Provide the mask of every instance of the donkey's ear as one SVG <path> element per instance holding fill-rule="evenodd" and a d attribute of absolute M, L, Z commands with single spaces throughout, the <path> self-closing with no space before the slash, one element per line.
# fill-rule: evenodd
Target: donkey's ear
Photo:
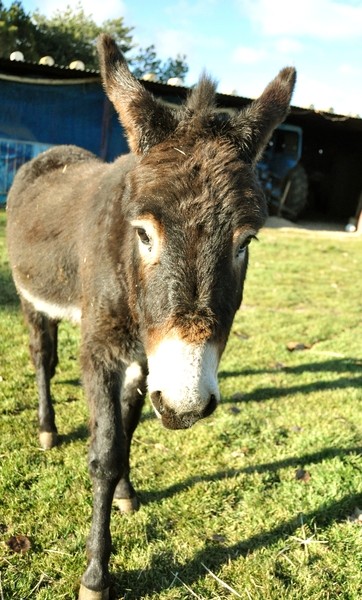
<path fill-rule="evenodd" d="M 153 146 L 167 138 L 175 129 L 178 123 L 177 112 L 161 104 L 129 71 L 126 61 L 111 36 L 103 33 L 98 39 L 98 48 L 100 67 L 104 88 L 109 98 L 113 104 L 126 131 L 130 148 L 135 154 L 144 154 Z"/>
<path fill-rule="evenodd" d="M 296 80 L 296 70 L 292 67 L 286 67 L 280 71 L 276 78 L 267 86 L 261 96 L 235 117 L 234 124 L 236 128 L 238 141 L 243 154 L 249 158 L 252 162 L 256 162 L 262 153 L 274 130 L 286 117 L 289 111 L 289 107 Z"/>

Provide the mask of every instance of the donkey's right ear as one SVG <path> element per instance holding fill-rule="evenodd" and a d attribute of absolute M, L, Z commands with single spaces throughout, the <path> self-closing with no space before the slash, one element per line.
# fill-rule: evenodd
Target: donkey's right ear
<path fill-rule="evenodd" d="M 104 87 L 107 94 L 114 106 L 125 129 L 131 151 L 137 154 L 147 153 L 150 148 L 164 140 L 172 134 L 178 123 L 177 112 L 159 102 L 130 72 L 125 59 L 110 35 L 102 34 L 98 39 L 98 49 L 101 73 Z"/>

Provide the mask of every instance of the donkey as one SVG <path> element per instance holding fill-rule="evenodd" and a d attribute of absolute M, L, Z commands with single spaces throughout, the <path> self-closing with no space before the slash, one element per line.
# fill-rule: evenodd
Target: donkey
<path fill-rule="evenodd" d="M 129 457 L 132 435 L 138 423 L 147 388 L 157 416 L 168 429 L 185 429 L 212 413 L 220 400 L 216 373 L 236 312 L 241 302 L 248 261 L 248 246 L 266 219 L 266 204 L 253 168 L 275 128 L 287 115 L 296 77 L 294 68 L 285 67 L 258 98 L 238 114 L 228 115 L 215 111 L 215 84 L 205 74 L 182 107 L 173 109 L 157 100 L 130 72 L 112 37 L 101 35 L 98 44 L 102 78 L 107 95 L 117 110 L 132 152 L 107 165 L 87 151 L 73 146 L 54 147 L 20 168 L 8 198 L 8 247 L 13 276 L 30 331 L 30 350 L 39 391 L 39 442 L 45 450 L 57 443 L 57 432 L 49 385 L 57 364 L 57 330 L 60 319 L 71 319 L 81 326 L 81 363 L 83 383 L 91 411 L 89 469 L 93 484 L 93 508 L 91 528 L 87 544 L 88 564 L 81 581 L 79 600 L 105 600 L 109 598 L 110 516 L 113 498 L 124 512 L 138 509 L 138 500 L 130 479 Z"/>

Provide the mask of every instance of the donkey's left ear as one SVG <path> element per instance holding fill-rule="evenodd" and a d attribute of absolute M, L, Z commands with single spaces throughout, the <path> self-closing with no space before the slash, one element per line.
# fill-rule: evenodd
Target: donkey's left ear
<path fill-rule="evenodd" d="M 280 71 L 276 78 L 270 82 L 260 97 L 254 101 L 234 118 L 234 124 L 236 131 L 239 144 L 243 155 L 253 162 L 257 161 L 261 155 L 272 134 L 273 130 L 285 119 L 289 111 L 290 103 L 296 80 L 296 70 L 292 67 L 286 67 Z"/>
<path fill-rule="evenodd" d="M 101 74 L 106 93 L 113 104 L 126 131 L 131 151 L 137 154 L 144 154 L 153 146 L 167 138 L 175 129 L 178 123 L 177 112 L 157 101 L 155 97 L 149 92 L 144 87 L 129 71 L 126 61 L 111 36 L 103 33 L 98 39 L 98 49 Z"/>

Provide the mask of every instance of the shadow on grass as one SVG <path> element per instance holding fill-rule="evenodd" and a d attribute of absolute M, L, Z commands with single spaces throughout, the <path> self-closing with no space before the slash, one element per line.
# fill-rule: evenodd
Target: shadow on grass
<path fill-rule="evenodd" d="M 86 424 L 82 424 L 67 434 L 60 434 L 58 440 L 58 445 L 68 444 L 72 442 L 81 440 L 85 440 L 89 438 L 89 429 Z"/>
<path fill-rule="evenodd" d="M 330 447 L 321 451 L 296 457 L 292 457 L 277 461 L 252 466 L 248 466 L 240 469 L 229 469 L 224 471 L 191 477 L 182 482 L 173 485 L 163 490 L 157 491 L 142 492 L 139 494 L 142 505 L 154 502 L 159 502 L 165 498 L 169 498 L 201 482 L 212 482 L 232 478 L 241 474 L 264 473 L 270 471 L 275 471 L 286 468 L 302 468 L 309 465 L 319 463 L 325 460 L 332 459 L 339 456 L 347 456 L 353 454 L 362 454 L 362 445 L 348 448 L 338 448 Z"/>
<path fill-rule="evenodd" d="M 288 366 L 274 367 L 262 369 L 243 369 L 231 371 L 220 371 L 218 375 L 220 379 L 225 379 L 230 377 L 251 376 L 261 374 L 274 374 L 279 371 L 286 373 L 297 374 L 302 374 L 306 372 L 328 372 L 341 373 L 350 372 L 352 373 L 362 371 L 362 363 L 361 359 L 349 357 L 347 358 L 337 358 L 324 361 L 318 361 L 310 363 L 305 363 L 293 366 Z"/>
<path fill-rule="evenodd" d="M 203 565 L 216 573 L 223 565 L 235 560 L 240 556 L 246 556 L 261 548 L 265 548 L 294 534 L 301 524 L 301 513 L 294 517 L 277 525 L 273 528 L 256 534 L 240 541 L 230 546 L 207 543 L 203 549 L 195 554 L 194 558 L 185 565 L 176 563 L 171 553 L 166 551 L 160 556 L 154 556 L 149 569 L 140 571 L 136 570 L 115 575 L 115 590 L 117 598 L 121 597 L 127 600 L 139 600 L 152 593 L 159 593 L 171 586 L 173 574 L 177 573 L 179 578 L 174 578 L 173 587 L 183 588 L 185 583 L 191 590 L 194 583 L 208 575 Z M 336 521 L 345 520 L 362 501 L 362 494 L 353 494 L 345 496 L 339 500 L 320 505 L 317 509 L 303 515 L 303 523 L 316 523 L 318 527 L 326 528 Z M 124 596 L 120 596 L 125 589 L 129 590 Z"/>
<path fill-rule="evenodd" d="M 233 404 L 252 402 L 262 402 L 268 400 L 277 399 L 300 393 L 307 394 L 319 391 L 327 391 L 339 389 L 345 389 L 351 387 L 362 389 L 362 376 L 353 378 L 343 377 L 336 381 L 323 381 L 315 382 L 303 385 L 298 385 L 287 387 L 269 387 L 256 389 L 252 392 L 243 394 L 241 399 L 229 399 L 223 400 L 223 404 L 229 402 Z"/>
<path fill-rule="evenodd" d="M 80 387 L 82 386 L 82 382 L 80 378 L 78 378 L 74 379 L 60 380 L 52 381 L 52 385 L 58 386 L 59 385 L 68 385 L 76 387 Z"/>
<path fill-rule="evenodd" d="M 9 269 L 0 266 L 0 309 L 5 308 L 19 308 L 20 304 L 19 300 L 13 280 Z"/>
<path fill-rule="evenodd" d="M 282 387 L 282 386 L 257 388 L 251 392 L 243 394 L 239 399 L 224 399 L 223 403 L 231 402 L 234 404 L 238 403 L 259 402 L 272 399 L 276 399 L 299 393 L 307 394 L 319 391 L 325 391 L 339 389 L 344 389 L 349 387 L 362 388 L 362 377 L 355 377 L 356 373 L 362 373 L 362 364 L 360 360 L 352 358 L 347 359 L 338 359 L 299 365 L 291 367 L 281 367 L 281 371 L 288 374 L 299 375 L 306 372 L 321 373 L 330 373 L 343 374 L 343 376 L 335 380 L 320 380 L 304 384 Z M 219 376 L 220 380 L 232 377 L 239 377 L 262 374 L 275 374 L 279 369 L 262 369 L 250 370 L 247 369 L 238 371 L 220 371 Z M 347 374 L 353 374 L 353 377 Z"/>

